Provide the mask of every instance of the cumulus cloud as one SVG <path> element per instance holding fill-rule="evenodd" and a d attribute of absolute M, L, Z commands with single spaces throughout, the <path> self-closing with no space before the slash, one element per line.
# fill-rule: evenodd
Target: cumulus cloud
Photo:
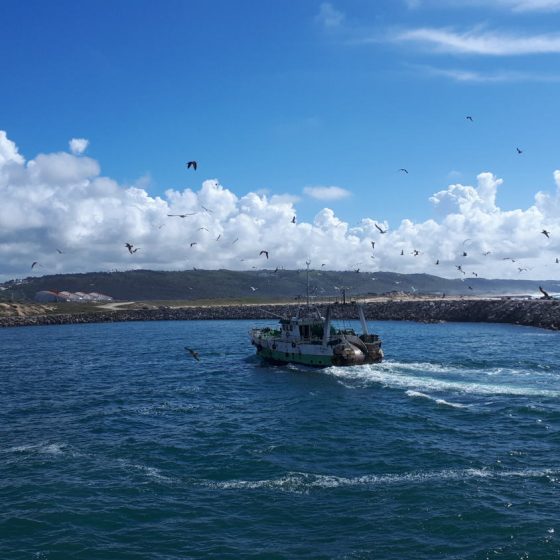
<path fill-rule="evenodd" d="M 551 192 L 537 191 L 534 203 L 527 209 L 502 210 L 498 204 L 502 180 L 487 172 L 479 174 L 475 185 L 455 183 L 433 194 L 434 217 L 420 223 L 405 218 L 398 224 L 390 224 L 380 216 L 366 216 L 353 226 L 337 216 L 334 208 L 323 208 L 311 221 L 291 220 L 297 213 L 294 200 L 288 197 L 253 193 L 238 195 L 214 179 L 205 180 L 198 190 L 168 190 L 161 196 L 150 195 L 143 180 L 128 186 L 101 175 L 98 162 L 88 157 L 63 152 L 40 154 L 27 161 L 5 133 L 0 131 L 0 278 L 4 280 L 36 274 L 137 269 L 181 270 L 193 267 L 211 269 L 224 268 L 236 270 L 282 266 L 291 269 L 305 266 L 306 260 L 311 259 L 312 266 L 336 270 L 359 268 L 363 271 L 389 270 L 405 273 L 429 273 L 447 277 L 463 277 L 456 268 L 460 264 L 468 277 L 474 273 L 487 277 L 556 278 L 560 269 L 554 258 L 560 257 L 560 170 L 554 172 L 555 189 Z M 140 250 L 130 255 L 124 243 L 131 243 Z M 269 261 L 259 254 L 262 249 L 269 251 Z M 550 239 L 541 234 L 543 228 L 551 232 Z M 189 214 L 182 219 L 167 214 Z M 376 225 L 388 231 L 382 235 Z M 34 260 L 40 263 L 31 270 Z"/>
<path fill-rule="evenodd" d="M 351 195 L 350 191 L 337 186 L 308 186 L 303 189 L 304 194 L 316 199 L 321 200 L 336 200 L 340 199 L 345 198 Z"/>
<path fill-rule="evenodd" d="M 70 150 L 73 154 L 78 155 L 84 153 L 87 148 L 89 144 L 89 140 L 82 138 L 72 138 L 69 143 Z"/>

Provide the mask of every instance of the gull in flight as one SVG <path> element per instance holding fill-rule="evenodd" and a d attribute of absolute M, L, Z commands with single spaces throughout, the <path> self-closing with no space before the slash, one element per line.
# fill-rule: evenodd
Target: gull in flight
<path fill-rule="evenodd" d="M 185 350 L 187 350 L 195 360 L 200 361 L 199 354 L 198 352 L 192 349 L 185 346 Z"/>
<path fill-rule="evenodd" d="M 185 218 L 189 216 L 195 215 L 197 213 L 187 213 L 185 214 L 169 214 L 166 216 L 171 217 L 176 217 Z"/>
<path fill-rule="evenodd" d="M 380 227 L 376 222 L 375 225 L 375 226 L 381 234 L 383 234 L 387 233 L 388 230 L 385 229 L 385 230 Z"/>
<path fill-rule="evenodd" d="M 186 163 L 187 169 L 188 169 L 192 167 L 196 172 L 197 169 L 197 165 L 198 165 L 196 161 L 189 161 Z"/>
<path fill-rule="evenodd" d="M 126 244 L 125 242 L 125 248 L 126 246 L 130 254 L 132 254 L 138 251 L 140 249 L 138 248 L 132 248 L 135 247 L 131 244 L 127 242 Z"/>
<path fill-rule="evenodd" d="M 262 250 L 261 252 L 260 250 L 259 256 L 263 254 L 265 254 L 265 255 L 267 259 L 269 258 L 269 254 L 268 251 L 264 250 Z"/>
<path fill-rule="evenodd" d="M 550 232 L 545 229 L 544 229 L 540 232 L 543 234 L 548 238 L 550 238 Z"/>

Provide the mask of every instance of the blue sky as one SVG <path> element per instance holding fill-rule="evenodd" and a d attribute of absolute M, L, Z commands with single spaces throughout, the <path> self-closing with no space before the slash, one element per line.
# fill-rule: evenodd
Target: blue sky
<path fill-rule="evenodd" d="M 291 199 L 299 221 L 311 223 L 326 206 L 351 227 L 367 216 L 395 230 L 404 219 L 417 223 L 439 218 L 431 196 L 453 184 L 477 186 L 477 175 L 487 172 L 503 180 L 496 199 L 500 211 L 529 210 L 538 191 L 555 192 L 554 172 L 560 167 L 557 132 L 560 121 L 560 0 L 450 0 L 242 1 L 59 1 L 52 3 L 25 0 L 0 6 L 0 44 L 4 53 L 0 99 L 0 125 L 26 162 L 39 155 L 67 151 L 70 138 L 88 139 L 87 156 L 98 162 L 100 173 L 122 186 L 139 185 L 152 197 L 163 196 L 168 189 L 198 191 L 205 180 L 216 179 L 239 198 L 251 192 Z M 200 162 L 197 172 L 187 172 L 183 164 L 192 158 Z"/>

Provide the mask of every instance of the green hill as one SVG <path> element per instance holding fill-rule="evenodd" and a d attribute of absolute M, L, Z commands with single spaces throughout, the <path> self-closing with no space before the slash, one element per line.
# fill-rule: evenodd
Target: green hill
<path fill-rule="evenodd" d="M 32 300 L 37 292 L 42 290 L 96 292 L 106 294 L 118 300 L 165 300 L 236 299 L 266 300 L 289 299 L 306 294 L 306 270 L 257 270 L 247 271 L 213 270 L 165 271 L 136 270 L 124 272 L 94 272 L 82 274 L 67 274 L 32 277 L 19 281 L 9 281 L 1 285 L 0 299 Z M 490 280 L 481 278 L 461 279 L 447 279 L 425 274 L 401 274 L 389 272 L 366 273 L 309 270 L 310 294 L 321 297 L 339 296 L 344 288 L 352 296 L 401 292 L 422 294 L 474 295 L 537 294 L 539 285 L 549 292 L 560 292 L 560 281 L 504 280 Z"/>

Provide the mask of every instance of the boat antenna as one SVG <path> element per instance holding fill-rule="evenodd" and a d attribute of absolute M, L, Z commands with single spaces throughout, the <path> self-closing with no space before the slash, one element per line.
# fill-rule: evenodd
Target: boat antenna
<path fill-rule="evenodd" d="M 311 261 L 310 260 L 306 260 L 307 269 L 306 274 L 307 286 L 306 290 L 306 294 L 307 306 L 309 306 L 309 267 L 311 263 Z"/>

